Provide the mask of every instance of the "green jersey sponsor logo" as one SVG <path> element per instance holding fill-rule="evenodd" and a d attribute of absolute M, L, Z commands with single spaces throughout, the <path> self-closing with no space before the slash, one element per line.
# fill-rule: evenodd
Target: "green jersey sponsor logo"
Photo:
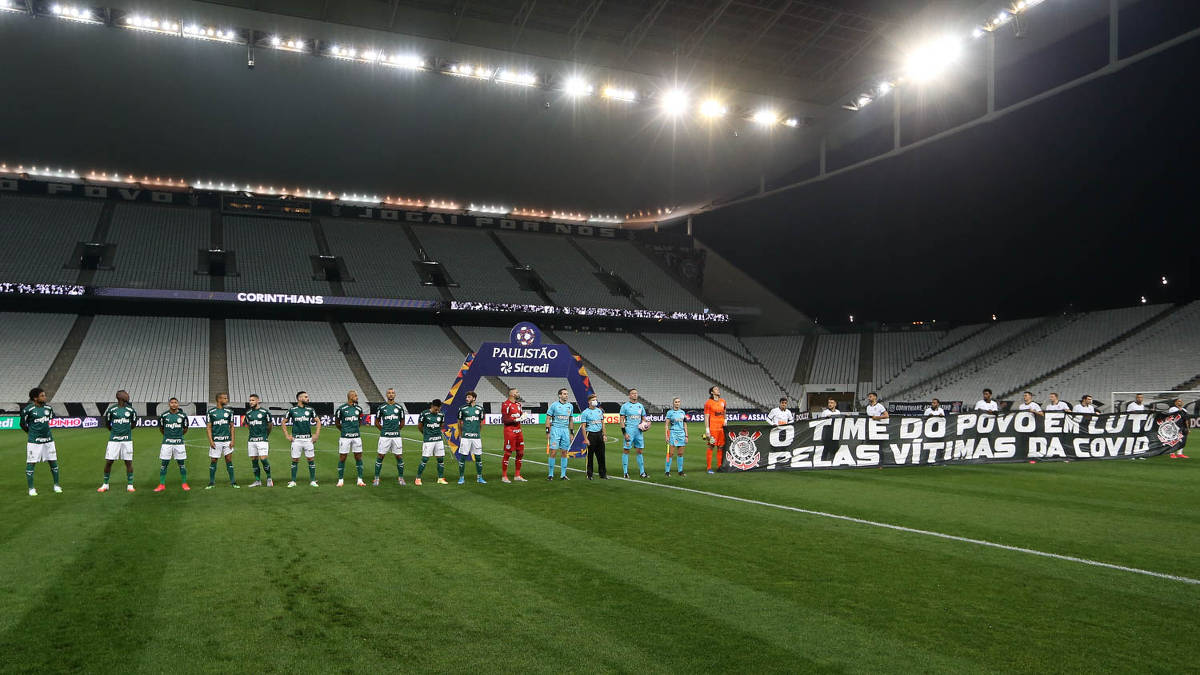
<path fill-rule="evenodd" d="M 483 412 L 481 407 L 477 405 L 462 407 L 459 412 L 459 419 L 462 424 L 462 438 L 476 439 L 480 438 L 481 426 L 483 418 Z"/>
<path fill-rule="evenodd" d="M 54 417 L 54 410 L 48 406 L 38 406 L 30 403 L 22 412 L 22 417 L 28 432 L 27 443 L 45 443 L 53 441 L 50 425 L 51 421 Z"/>
<path fill-rule="evenodd" d="M 188 417 L 184 412 L 174 413 L 168 411 L 159 416 L 159 425 L 163 432 L 163 436 L 162 443 L 170 445 L 181 444 L 185 441 L 183 438 L 188 426 Z"/>
<path fill-rule="evenodd" d="M 262 442 L 268 440 L 270 429 L 271 417 L 269 412 L 261 408 L 251 408 L 245 413 L 243 423 L 248 429 L 248 441 L 255 442 Z"/>
<path fill-rule="evenodd" d="M 104 414 L 104 419 L 110 430 L 110 442 L 116 442 L 131 441 L 131 432 L 137 417 L 132 407 L 115 405 L 109 407 Z"/>
<path fill-rule="evenodd" d="M 300 439 L 304 439 L 311 438 L 313 424 L 317 418 L 315 411 L 311 408 L 306 406 L 296 406 L 289 409 L 286 415 L 286 419 L 291 424 L 293 438 Z"/>
<path fill-rule="evenodd" d="M 360 437 L 360 425 L 363 414 L 363 409 L 357 405 L 344 404 L 336 410 L 334 419 L 341 424 L 341 438 L 356 438 Z"/>
<path fill-rule="evenodd" d="M 381 436 L 386 437 L 399 437 L 401 425 L 407 412 L 402 404 L 384 404 L 377 410 L 377 414 L 380 420 Z"/>
<path fill-rule="evenodd" d="M 439 412 L 435 413 L 427 409 L 421 413 L 418 419 L 418 423 L 421 429 L 422 437 L 424 442 L 432 442 L 442 440 L 442 427 L 445 417 L 443 413 Z"/>
<path fill-rule="evenodd" d="M 210 408 L 207 414 L 207 418 L 212 431 L 212 440 L 215 442 L 227 442 L 231 440 L 231 430 L 232 414 L 228 409 L 220 408 Z"/>

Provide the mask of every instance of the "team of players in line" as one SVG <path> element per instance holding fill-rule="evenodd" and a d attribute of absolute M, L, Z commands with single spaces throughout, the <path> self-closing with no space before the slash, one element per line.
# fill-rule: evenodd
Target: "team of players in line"
<path fill-rule="evenodd" d="M 57 454 L 51 430 L 54 413 L 42 388 L 33 388 L 21 416 L 21 428 L 28 433 L 26 472 L 29 494 L 35 497 L 34 472 L 37 463 L 46 462 L 52 474 L 54 492 L 61 492 Z M 126 469 L 126 491 L 134 492 L 132 431 L 138 419 L 126 390 L 120 390 L 102 417 L 110 435 L 106 449 L 103 481 L 97 492 L 109 492 L 112 465 L 122 460 Z M 310 486 L 318 488 L 314 449 L 322 428 L 320 418 L 310 405 L 307 391 L 296 394 L 296 404 L 285 413 L 283 432 L 291 447 L 291 477 L 287 487 L 296 487 L 300 456 L 306 458 Z M 394 389 L 387 389 L 386 402 L 376 410 L 375 425 L 379 432 L 373 485 L 380 486 L 383 463 L 390 454 L 396 459 L 398 484 L 405 486 L 402 435 L 407 414 Z M 229 395 L 222 392 L 205 416 L 210 463 L 208 489 L 214 488 L 218 463 L 223 457 L 231 486 L 239 489 L 233 466 L 234 414 L 228 407 Z M 354 455 L 357 486 L 364 486 L 361 425 L 366 415 L 353 389 L 334 413 L 333 422 L 339 429 L 337 487 L 343 486 L 346 461 Z M 160 481 L 154 492 L 164 491 L 170 461 L 177 462 L 183 490 L 188 491 L 185 436 L 190 424 L 177 398 L 170 398 L 168 410 L 157 418 L 162 438 L 160 449 Z M 566 388 L 560 389 L 546 416 L 548 479 L 553 481 L 556 467 L 562 468 L 558 479 L 567 480 L 568 457 L 576 430 Z M 255 480 L 249 487 L 274 486 L 269 454 L 269 436 L 274 425 L 259 396 L 251 395 L 243 420 Z M 458 440 L 459 484 L 466 483 L 466 460 L 474 459 L 476 482 L 483 484 L 481 425 L 485 416 L 474 392 L 468 392 L 453 429 Z M 504 445 L 501 482 L 526 482 L 521 472 L 524 455 L 523 411 L 519 391 L 513 387 L 501 407 Z M 414 483 L 421 486 L 423 473 L 430 458 L 436 459 L 437 484 L 446 484 L 444 462 L 447 429 L 441 401 L 436 399 L 416 419 L 422 438 L 422 456 Z M 629 453 L 634 450 L 640 477 L 647 478 L 643 455 L 645 431 L 651 427 L 636 389 L 631 389 L 619 415 L 624 440 L 622 461 L 623 477 L 629 478 Z M 601 479 L 608 479 L 605 457 L 605 418 L 594 394 L 580 416 L 589 480 L 593 479 L 594 463 Z M 716 386 L 710 388 L 705 410 L 709 473 L 723 462 L 725 402 Z M 676 397 L 666 414 L 665 439 L 667 445 L 666 476 L 675 460 L 678 476 L 684 476 L 684 448 L 688 442 L 686 415 Z M 786 413 L 788 424 L 793 420 L 784 400 L 772 414 Z M 509 479 L 508 468 L 515 454 L 514 477 Z"/>

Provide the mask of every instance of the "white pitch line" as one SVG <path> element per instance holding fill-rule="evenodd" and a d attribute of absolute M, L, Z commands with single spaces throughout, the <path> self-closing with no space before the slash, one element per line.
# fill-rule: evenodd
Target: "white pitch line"
<path fill-rule="evenodd" d="M 913 534 L 915 534 L 1027 554 L 1031 555 L 1164 579 L 1200 586 L 1200 579 L 1175 575 L 1067 555 L 1041 551 L 1024 547 L 1014 546 L 994 542 L 870 520 L 849 516 L 744 498 L 713 492 L 660 483 L 612 477 L 626 482 L 675 490 L 754 505 L 849 522 Z M 525 462 L 548 467 L 547 463 L 526 459 Z M 581 472 L 585 469 L 571 468 L 572 471 Z M 496 457 L 502 456 L 496 453 L 486 453 Z"/>

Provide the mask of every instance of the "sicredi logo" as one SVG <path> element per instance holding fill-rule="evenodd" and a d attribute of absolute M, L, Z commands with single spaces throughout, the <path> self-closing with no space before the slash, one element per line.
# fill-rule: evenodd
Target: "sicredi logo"
<path fill-rule="evenodd" d="M 515 363 L 508 361 L 502 361 L 499 368 L 502 375 L 516 374 L 548 374 L 550 369 L 550 364 L 546 363 L 539 365 L 535 365 L 524 363 Z"/>

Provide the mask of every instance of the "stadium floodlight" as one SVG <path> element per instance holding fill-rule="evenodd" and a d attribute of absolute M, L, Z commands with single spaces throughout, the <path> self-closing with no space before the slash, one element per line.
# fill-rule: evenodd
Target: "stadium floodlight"
<path fill-rule="evenodd" d="M 592 215 L 586 221 L 590 223 L 605 223 L 618 224 L 623 222 L 619 217 L 612 215 Z"/>
<path fill-rule="evenodd" d="M 447 211 L 457 211 L 461 209 L 460 204 L 447 200 L 430 199 L 427 204 L 427 208 L 431 209 Z"/>
<path fill-rule="evenodd" d="M 563 87 L 563 91 L 570 96 L 576 97 L 589 96 L 593 93 L 593 86 L 581 77 L 573 76 L 566 80 Z"/>
<path fill-rule="evenodd" d="M 491 79 L 493 71 L 489 68 L 467 64 L 453 64 L 445 71 L 449 74 L 464 77 L 468 77 L 478 79 Z"/>
<path fill-rule="evenodd" d="M 605 98 L 629 102 L 633 102 L 637 100 L 637 94 L 635 90 L 631 89 L 621 88 L 609 85 L 604 87 L 601 95 Z"/>
<path fill-rule="evenodd" d="M 501 83 L 518 85 L 523 86 L 537 86 L 537 78 L 535 74 L 524 72 L 519 72 L 508 69 L 501 69 L 496 73 L 495 81 Z"/>
<path fill-rule="evenodd" d="M 512 212 L 510 208 L 498 205 L 488 205 L 484 204 L 478 205 L 472 203 L 468 207 L 467 211 L 474 213 L 478 213 L 500 215 L 506 215 Z"/>
<path fill-rule="evenodd" d="M 16 12 L 25 13 L 25 7 L 16 5 L 10 0 L 0 0 L 0 11 Z"/>
<path fill-rule="evenodd" d="M 238 43 L 242 42 L 242 38 L 238 32 L 232 29 L 219 28 L 214 26 L 209 26 L 193 23 L 189 23 L 183 27 L 183 36 L 196 39 L 234 43 Z"/>
<path fill-rule="evenodd" d="M 772 126 L 778 122 L 778 115 L 774 110 L 766 109 L 760 109 L 754 113 L 752 120 L 757 123 L 766 126 Z"/>
<path fill-rule="evenodd" d="M 962 48 L 958 40 L 949 37 L 945 37 L 926 44 L 909 53 L 905 61 L 905 75 L 914 81 L 921 82 L 932 80 L 946 71 L 960 56 Z"/>
<path fill-rule="evenodd" d="M 797 128 L 799 125 L 799 119 L 794 117 L 789 117 L 783 121 L 783 124 L 789 127 L 793 128 Z"/>
<path fill-rule="evenodd" d="M 118 25 L 130 29 L 153 32 L 164 34 L 178 34 L 180 30 L 180 23 L 171 19 L 159 19 L 141 16 L 142 15 L 128 15 Z"/>
<path fill-rule="evenodd" d="M 714 99 L 710 99 L 703 102 L 700 107 L 700 112 L 702 116 L 710 118 L 719 118 L 724 116 L 727 112 L 727 108 L 721 101 Z"/>
<path fill-rule="evenodd" d="M 660 104 L 664 113 L 670 116 L 679 116 L 686 110 L 688 101 L 686 93 L 678 89 L 671 89 L 664 93 L 660 99 Z"/>
<path fill-rule="evenodd" d="M 883 81 L 877 86 L 876 90 L 879 96 L 885 95 L 891 91 L 893 87 L 892 83 L 888 81 Z"/>
<path fill-rule="evenodd" d="M 418 70 L 425 68 L 425 62 L 422 57 L 412 54 L 396 54 L 382 57 L 380 61 L 383 65 Z"/>
<path fill-rule="evenodd" d="M 374 204 L 382 203 L 380 199 L 377 195 L 369 195 L 349 194 L 343 193 L 338 199 L 343 202 L 348 202 Z"/>
<path fill-rule="evenodd" d="M 1161 285 L 1165 286 L 1169 284 L 1168 279 L 1166 276 L 1161 276 Z"/>
<path fill-rule="evenodd" d="M 573 212 L 564 212 L 552 211 L 551 217 L 559 220 L 574 221 L 585 221 L 589 218 L 585 214 Z"/>
<path fill-rule="evenodd" d="M 102 24 L 103 20 L 99 16 L 93 9 L 74 5 L 54 4 L 50 8 L 50 14 L 61 19 L 87 23 Z"/>

